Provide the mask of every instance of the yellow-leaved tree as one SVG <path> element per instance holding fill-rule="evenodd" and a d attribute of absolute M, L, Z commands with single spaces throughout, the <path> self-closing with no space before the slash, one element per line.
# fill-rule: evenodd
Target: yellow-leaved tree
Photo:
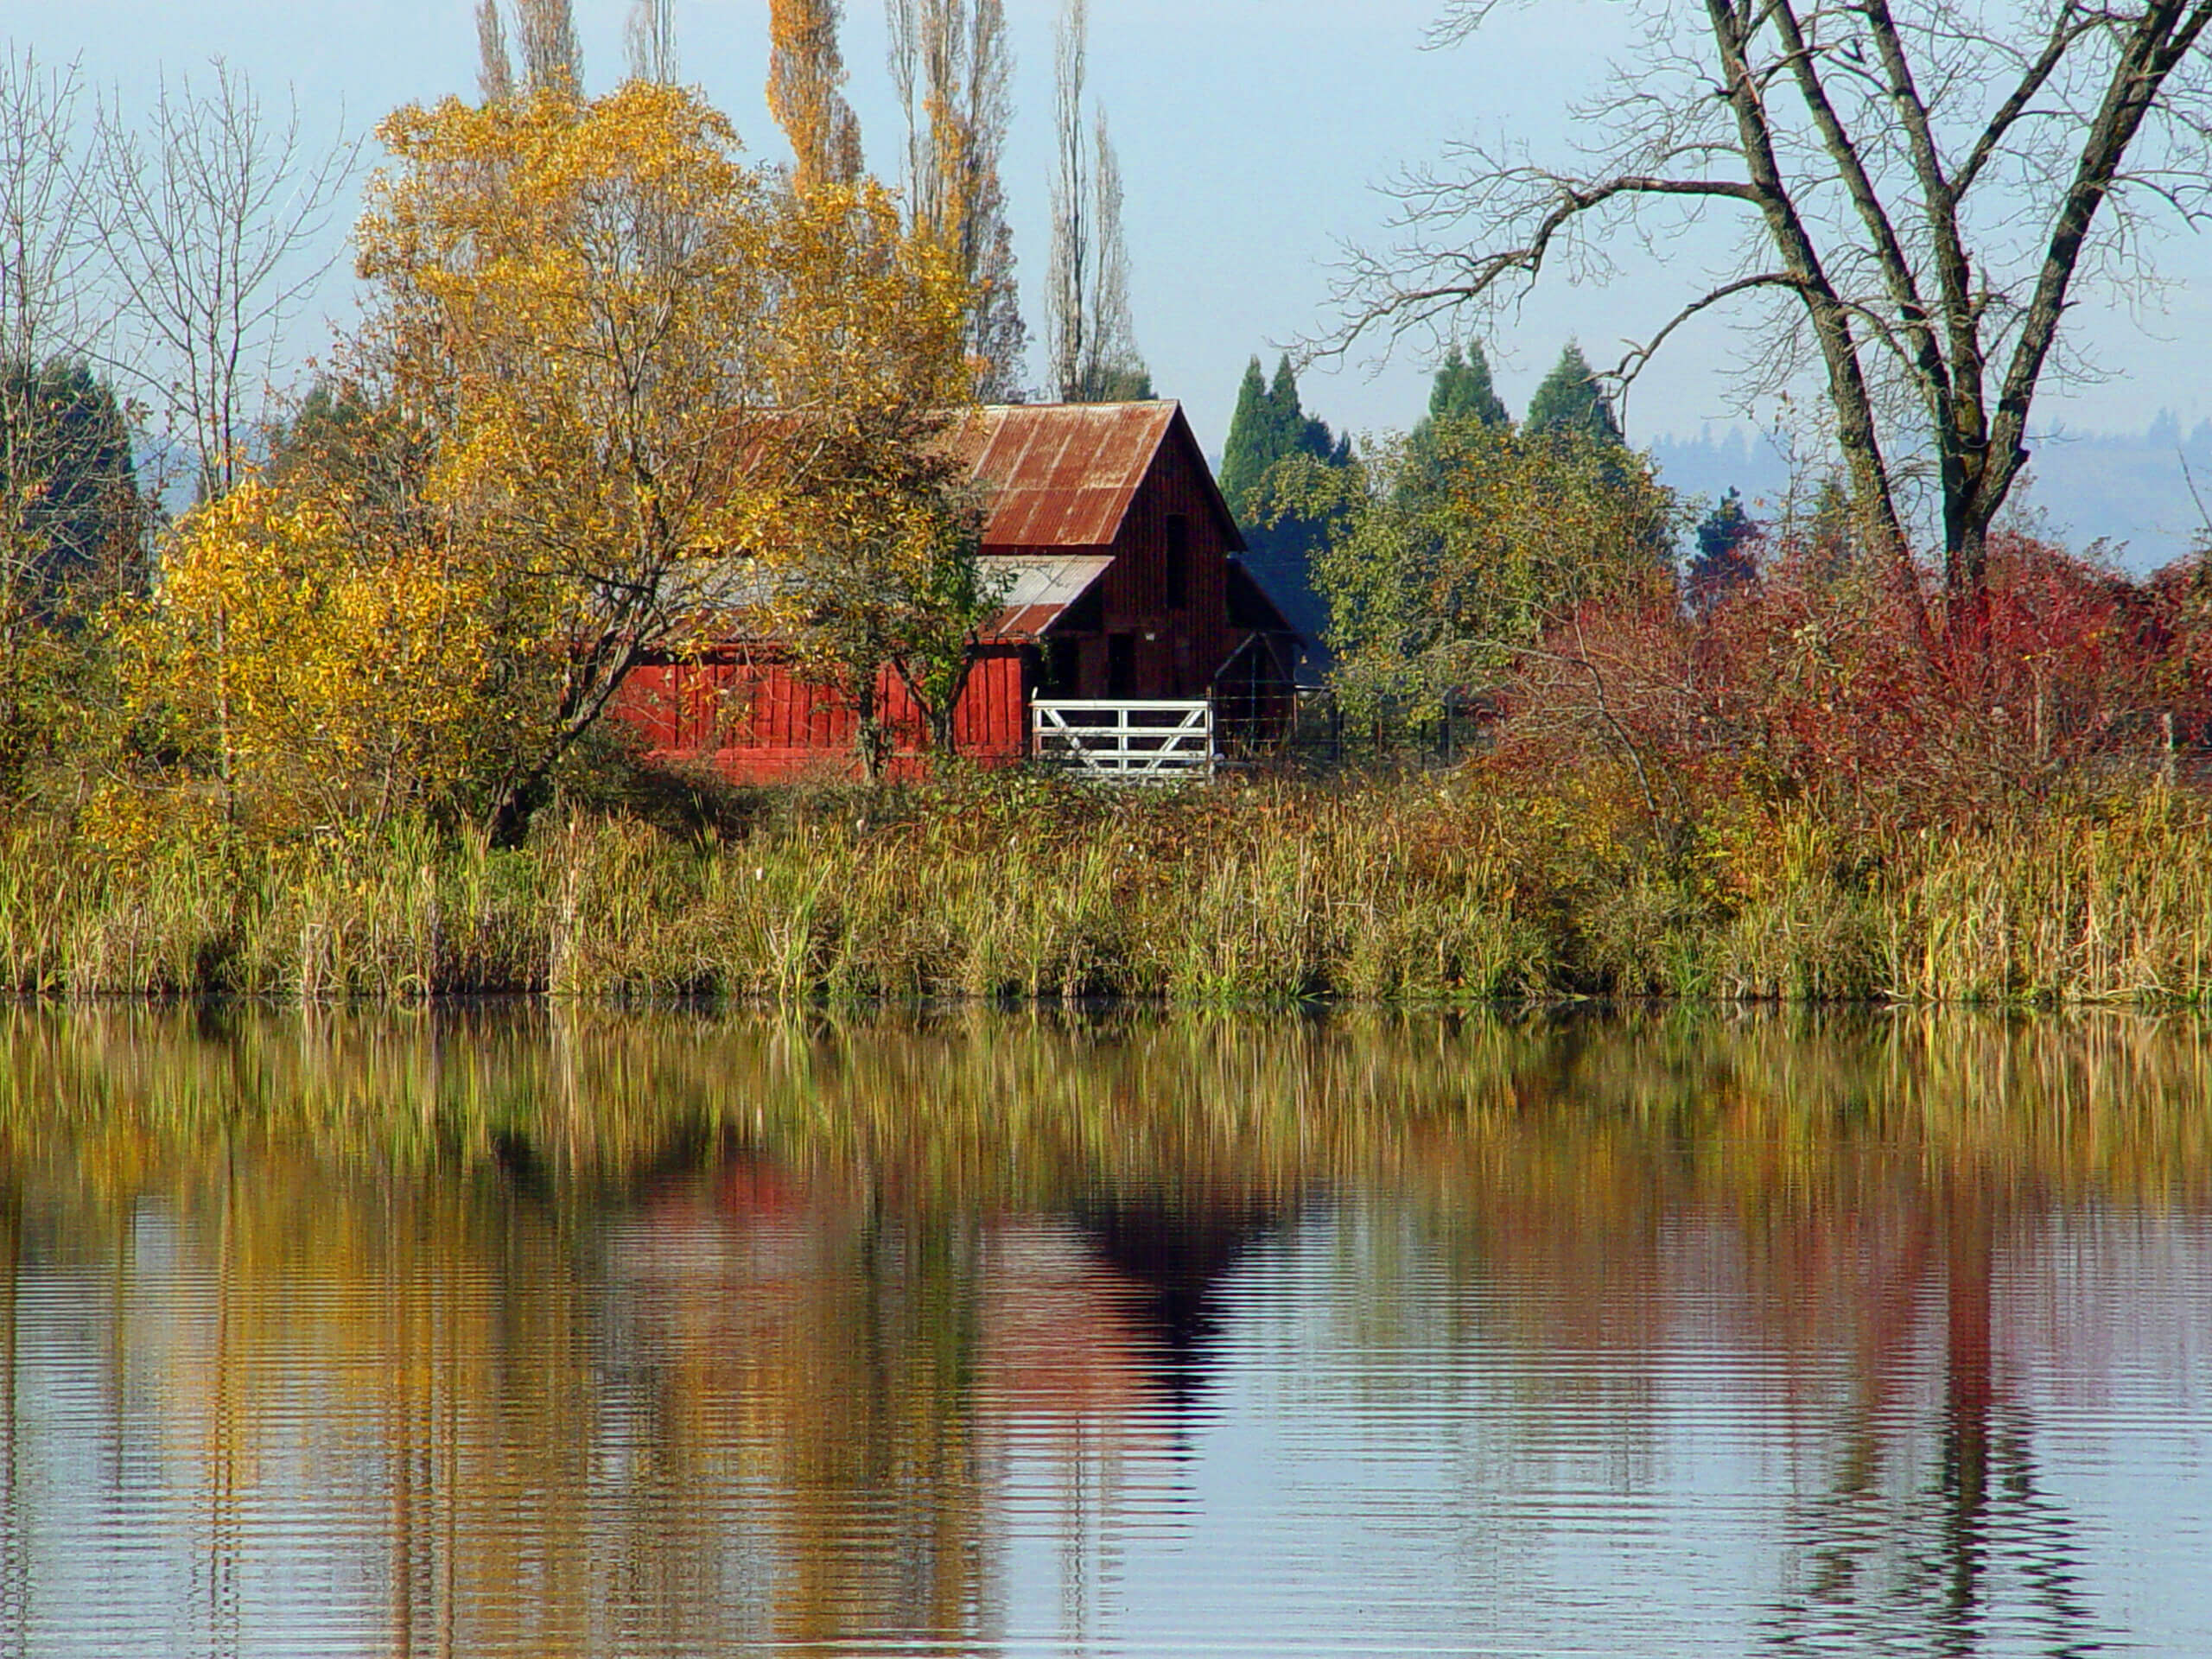
<path fill-rule="evenodd" d="M 819 542 L 793 531 L 870 480 L 933 492 L 942 472 L 917 462 L 973 378 L 960 347 L 966 293 L 941 251 L 904 230 L 894 202 L 873 182 L 824 183 L 803 192 L 744 162 L 729 122 L 688 91 L 636 80 L 595 100 L 558 87 L 478 107 L 454 101 L 397 111 L 379 130 L 392 160 L 372 181 L 359 233 L 360 271 L 372 287 L 364 353 L 385 396 L 419 435 L 421 522 L 480 590 L 496 636 L 530 659 L 506 676 L 505 745 L 486 793 L 487 826 L 502 840 L 520 836 L 564 753 L 595 722 L 639 661 L 700 645 L 778 586 L 775 573 L 821 556 Z"/>
<path fill-rule="evenodd" d="M 438 550 L 365 537 L 345 503 L 248 480 L 226 495 L 194 509 L 172 536 L 160 563 L 156 598 L 130 606 L 119 630 L 131 711 L 167 724 L 170 742 L 213 771 L 229 800 L 244 805 L 261 829 L 287 830 L 350 823 L 381 823 L 408 811 L 447 816 L 462 809 L 501 742 L 491 681 L 505 651 L 480 580 Z"/>
<path fill-rule="evenodd" d="M 785 134 L 793 152 L 793 182 L 804 193 L 823 185 L 852 183 L 861 175 L 862 160 L 858 124 L 841 90 L 847 77 L 837 39 L 842 9 L 840 0 L 769 0 L 771 57 L 766 93 L 770 110 Z"/>

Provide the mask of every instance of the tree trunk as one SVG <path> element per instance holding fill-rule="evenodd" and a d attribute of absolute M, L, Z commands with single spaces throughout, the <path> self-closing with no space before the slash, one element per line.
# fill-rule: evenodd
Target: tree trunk
<path fill-rule="evenodd" d="M 547 773 L 541 770 L 521 779 L 510 790 L 492 815 L 487 829 L 491 846 L 502 850 L 518 850 L 524 844 L 536 811 L 544 805 L 550 798 Z"/>
<path fill-rule="evenodd" d="M 863 780 L 872 787 L 881 782 L 888 742 L 882 723 L 875 677 L 868 676 L 855 696 L 857 745 L 862 767 Z"/>
<path fill-rule="evenodd" d="M 1955 669 L 1978 659 L 1987 646 L 1989 621 L 1986 524 L 1969 510 L 1957 513 L 1948 528 L 1945 564 L 1944 639 Z"/>

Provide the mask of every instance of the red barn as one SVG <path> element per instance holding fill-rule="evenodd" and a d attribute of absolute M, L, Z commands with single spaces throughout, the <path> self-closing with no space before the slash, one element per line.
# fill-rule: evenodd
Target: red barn
<path fill-rule="evenodd" d="M 973 641 L 974 665 L 954 716 L 955 742 L 963 756 L 1004 765 L 1027 754 L 1033 698 L 1212 699 L 1217 731 L 1230 744 L 1264 741 L 1286 730 L 1292 713 L 1299 636 L 1239 562 L 1244 543 L 1179 404 L 1173 403 L 985 407 L 965 417 L 946 439 L 989 501 L 982 550 L 985 567 L 1010 582 L 1001 613 Z M 767 641 L 734 639 L 693 658 L 647 664 L 632 671 L 613 710 L 662 756 L 707 760 L 732 782 L 761 782 L 855 768 L 855 713 L 832 692 L 796 677 Z M 887 667 L 879 690 L 898 754 L 926 747 L 926 723 Z"/>

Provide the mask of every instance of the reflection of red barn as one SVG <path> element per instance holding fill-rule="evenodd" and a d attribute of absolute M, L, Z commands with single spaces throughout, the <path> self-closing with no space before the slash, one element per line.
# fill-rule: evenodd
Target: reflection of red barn
<path fill-rule="evenodd" d="M 963 419 L 948 440 L 989 497 L 982 550 L 986 569 L 1010 583 L 1001 613 L 974 643 L 975 663 L 955 716 L 955 740 L 964 756 L 1004 764 L 1026 756 L 1033 698 L 1213 699 L 1217 728 L 1230 742 L 1262 741 L 1282 733 L 1290 720 L 1298 636 L 1238 562 L 1243 543 L 1178 403 L 988 407 Z M 614 711 L 662 754 L 707 760 L 732 781 L 755 782 L 850 766 L 855 747 L 854 713 L 831 693 L 802 680 L 778 661 L 772 642 L 733 640 L 696 658 L 647 664 L 633 672 Z M 901 751 L 924 747 L 925 723 L 888 669 L 880 691 Z"/>

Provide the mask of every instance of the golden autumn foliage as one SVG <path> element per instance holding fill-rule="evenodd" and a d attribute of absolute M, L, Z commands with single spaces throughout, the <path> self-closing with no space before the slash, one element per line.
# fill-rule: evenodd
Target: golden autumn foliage
<path fill-rule="evenodd" d="M 766 93 L 771 111 L 785 133 L 794 154 L 793 185 L 803 194 L 823 185 L 850 185 L 861 175 L 862 159 L 857 121 L 840 90 L 847 76 L 837 40 L 842 8 L 837 0 L 770 0 L 771 60 Z"/>
<path fill-rule="evenodd" d="M 417 545 L 384 550 L 363 544 L 336 502 L 284 495 L 256 479 L 188 516 L 161 560 L 156 601 L 133 607 L 122 626 L 126 696 L 135 712 L 167 721 L 184 753 L 203 755 L 255 818 L 277 828 L 359 818 L 378 823 L 405 810 L 451 810 L 482 772 L 498 725 L 488 683 L 508 648 L 495 629 L 481 582 L 445 555 Z"/>
<path fill-rule="evenodd" d="M 379 130 L 392 159 L 371 182 L 357 237 L 369 320 L 340 354 L 342 372 L 303 404 L 264 476 L 194 512 L 171 541 L 154 594 L 126 623 L 132 713 L 194 791 L 270 831 L 416 812 L 518 839 L 575 743 L 594 725 L 633 666 L 788 620 L 762 601 L 804 587 L 810 626 L 878 603 L 873 584 L 889 579 L 906 607 L 931 603 L 946 543 L 948 465 L 931 444 L 973 378 L 960 349 L 966 289 L 931 240 L 907 232 L 891 196 L 868 181 L 795 192 L 780 175 L 746 165 L 729 122 L 688 91 L 635 81 L 597 100 L 555 85 L 520 99 L 401 109 Z"/>
<path fill-rule="evenodd" d="M 557 89 L 478 108 L 454 101 L 399 110 L 379 130 L 393 159 L 372 181 L 359 232 L 360 270 L 374 289 L 368 346 L 393 400 L 423 427 L 432 457 L 422 487 L 440 534 L 504 616 L 539 641 L 560 666 L 540 694 L 508 711 L 515 740 L 495 828 L 518 830 L 563 752 L 595 721 L 632 666 L 652 652 L 680 652 L 721 632 L 761 582 L 756 566 L 810 556 L 781 526 L 803 503 L 849 492 L 855 480 L 899 476 L 963 396 L 969 374 L 959 350 L 965 292 L 940 251 L 906 232 L 891 197 L 868 181 L 794 193 L 779 177 L 745 164 L 731 124 L 688 91 L 636 81 L 596 100 Z"/>

